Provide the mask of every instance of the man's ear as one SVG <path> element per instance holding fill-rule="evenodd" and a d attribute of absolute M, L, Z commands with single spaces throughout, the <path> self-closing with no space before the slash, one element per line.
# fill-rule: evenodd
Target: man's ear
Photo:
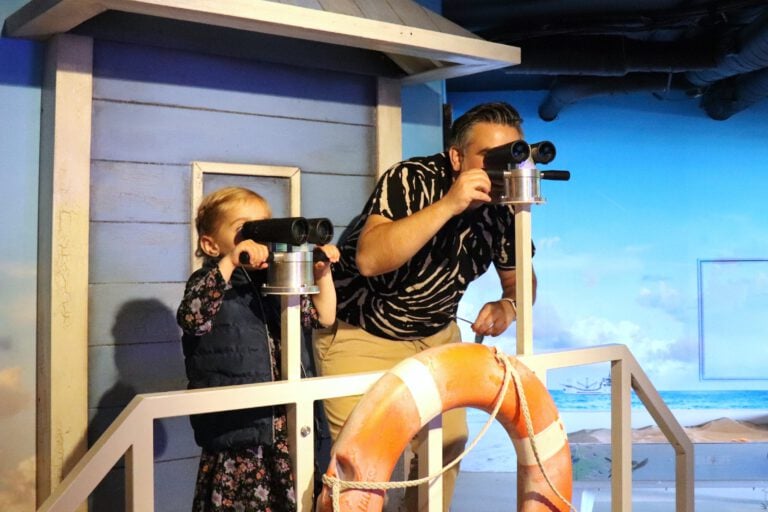
<path fill-rule="evenodd" d="M 203 235 L 200 239 L 200 245 L 201 249 L 207 256 L 212 257 L 218 257 L 220 251 L 217 243 L 213 239 L 213 238 L 207 235 Z"/>
<path fill-rule="evenodd" d="M 451 164 L 453 172 L 459 172 L 461 168 L 461 164 L 462 156 L 460 150 L 454 146 L 451 146 L 448 151 L 449 157 Z"/>

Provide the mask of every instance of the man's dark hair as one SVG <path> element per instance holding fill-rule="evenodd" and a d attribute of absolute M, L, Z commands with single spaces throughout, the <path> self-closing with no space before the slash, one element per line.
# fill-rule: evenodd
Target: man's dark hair
<path fill-rule="evenodd" d="M 514 127 L 522 133 L 522 119 L 517 110 L 506 102 L 492 102 L 478 105 L 466 112 L 455 120 L 451 128 L 450 140 L 449 141 L 450 145 L 459 148 L 465 147 L 468 135 L 472 127 L 476 124 L 484 122 Z"/>

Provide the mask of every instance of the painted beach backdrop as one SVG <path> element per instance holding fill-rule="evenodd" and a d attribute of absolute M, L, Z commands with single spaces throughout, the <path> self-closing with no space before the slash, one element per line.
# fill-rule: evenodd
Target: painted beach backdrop
<path fill-rule="evenodd" d="M 707 450 L 698 446 L 705 443 L 717 443 L 719 448 L 711 449 L 723 451 L 722 443 L 745 446 L 727 447 L 732 456 L 739 457 L 739 451 L 758 458 L 762 473 L 768 474 L 768 465 L 765 461 L 767 450 L 763 444 L 759 450 L 752 443 L 768 443 L 768 391 L 760 390 L 722 391 L 661 391 L 660 394 L 690 438 L 697 444 L 697 455 Z M 597 471 L 607 471 L 610 437 L 610 394 L 575 394 L 552 388 L 550 392 L 562 417 L 573 453 L 577 456 L 581 449 L 578 445 L 590 445 L 589 450 L 603 463 Z M 510 472 L 516 469 L 515 452 L 506 432 L 498 422 L 494 422 L 477 446 L 462 462 L 462 471 L 489 472 Z M 673 469 L 673 452 L 670 446 L 638 447 L 643 443 L 665 444 L 666 440 L 643 405 L 633 393 L 632 406 L 632 419 L 634 451 L 641 454 L 650 450 L 662 454 L 658 462 L 665 474 Z M 471 440 L 476 437 L 489 418 L 487 413 L 474 409 L 468 409 L 468 420 Z M 750 479 L 758 475 L 752 464 Z M 639 457 L 639 461 L 648 458 L 647 454 Z M 724 472 L 730 470 L 725 466 L 720 466 Z M 604 447 L 595 448 L 595 444 L 604 444 Z M 706 476 L 698 471 L 697 476 Z M 661 478 L 657 472 L 654 478 Z"/>

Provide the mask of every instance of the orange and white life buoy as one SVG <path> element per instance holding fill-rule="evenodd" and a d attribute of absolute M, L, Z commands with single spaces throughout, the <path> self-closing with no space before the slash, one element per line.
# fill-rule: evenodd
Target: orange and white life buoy
<path fill-rule="evenodd" d="M 347 419 L 332 449 L 331 460 L 326 475 L 346 481 L 369 482 L 387 482 L 398 459 L 408 444 L 421 428 L 441 412 L 460 407 L 473 407 L 491 413 L 499 397 L 506 370 L 494 349 L 484 345 L 465 343 L 456 343 L 427 350 L 403 361 L 381 377 L 365 394 Z M 554 402 L 542 382 L 527 368 L 514 357 L 509 357 L 510 363 L 517 370 L 529 409 L 535 438 L 530 439 L 516 387 L 510 384 L 497 415 L 513 441 L 518 461 L 518 509 L 525 512 L 542 511 L 569 511 L 572 488 L 572 465 L 567 437 Z M 340 495 L 340 511 L 381 511 L 384 503 L 384 490 L 346 489 Z M 318 512 L 332 511 L 331 489 L 325 486 L 317 504 Z M 533 441 L 542 469 L 538 465 L 532 446 Z"/>

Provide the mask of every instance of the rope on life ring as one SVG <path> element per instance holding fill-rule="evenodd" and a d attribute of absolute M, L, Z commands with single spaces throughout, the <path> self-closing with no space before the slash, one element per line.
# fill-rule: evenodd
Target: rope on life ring
<path fill-rule="evenodd" d="M 484 345 L 457 343 L 427 350 L 398 364 L 371 387 L 350 415 L 333 447 L 331 461 L 323 480 L 326 484 L 317 505 L 318 512 L 360 511 L 379 512 L 383 506 L 385 489 L 419 484 L 433 479 L 460 460 L 477 442 L 489 425 L 463 454 L 437 474 L 413 482 L 387 482 L 400 455 L 416 433 L 438 414 L 457 407 L 474 407 L 491 413 L 490 424 L 496 415 L 513 440 L 518 460 L 518 509 L 524 512 L 543 511 L 571 511 L 572 475 L 570 451 L 565 432 L 554 402 L 541 381 L 519 361 Z M 510 374 L 515 382 L 515 392 L 507 391 Z M 528 402 L 533 404 L 534 410 L 529 412 Z"/>

